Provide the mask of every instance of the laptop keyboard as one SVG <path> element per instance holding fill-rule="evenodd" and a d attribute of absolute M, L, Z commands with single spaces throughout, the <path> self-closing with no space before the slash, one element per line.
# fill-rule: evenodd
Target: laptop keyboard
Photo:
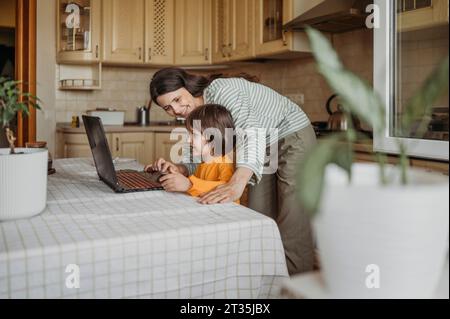
<path fill-rule="evenodd" d="M 151 181 L 140 173 L 136 171 L 117 171 L 116 173 L 119 184 L 123 187 L 127 189 L 162 189 L 161 185 Z"/>

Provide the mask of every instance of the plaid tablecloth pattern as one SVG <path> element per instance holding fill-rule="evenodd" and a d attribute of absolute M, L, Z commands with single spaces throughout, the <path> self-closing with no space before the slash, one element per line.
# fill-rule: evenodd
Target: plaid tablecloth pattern
<path fill-rule="evenodd" d="M 47 207 L 43 213 L 33 218 L 0 223 L 0 298 L 266 298 L 277 297 L 282 279 L 288 276 L 282 244 L 277 226 L 273 220 L 247 208 L 233 203 L 217 205 L 200 205 L 190 196 L 159 191 L 116 194 L 106 185 L 98 179 L 92 159 L 61 159 L 54 162 L 57 173 L 48 177 Z M 73 272 L 69 265 L 79 266 L 79 288 L 73 287 Z M 116 164 L 117 169 L 142 169 L 138 162 Z"/>

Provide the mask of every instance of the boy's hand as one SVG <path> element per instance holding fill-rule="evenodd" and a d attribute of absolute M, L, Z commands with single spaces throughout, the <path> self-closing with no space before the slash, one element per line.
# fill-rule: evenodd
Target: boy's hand
<path fill-rule="evenodd" d="M 160 182 L 166 191 L 173 192 L 187 192 L 192 186 L 192 184 L 189 179 L 180 173 L 173 171 L 171 167 L 168 174 L 161 177 L 160 178 Z"/>
<path fill-rule="evenodd" d="M 162 158 L 160 158 L 152 164 L 145 166 L 144 171 L 149 172 L 156 172 L 158 171 L 162 173 L 168 173 L 170 167 L 171 172 L 178 173 L 179 173 L 179 171 L 178 167 L 174 164 Z"/>

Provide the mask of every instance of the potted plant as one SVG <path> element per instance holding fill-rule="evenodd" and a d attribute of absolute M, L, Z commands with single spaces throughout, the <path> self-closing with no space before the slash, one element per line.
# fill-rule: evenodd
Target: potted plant
<path fill-rule="evenodd" d="M 352 144 L 358 137 L 358 133 L 350 128 L 347 132 L 336 134 L 318 143 L 306 156 L 300 165 L 297 184 L 299 198 L 311 216 L 317 240 L 322 273 L 329 297 L 337 298 L 431 298 L 440 278 L 448 249 L 449 215 L 448 210 L 449 181 L 447 176 L 409 168 L 405 146 L 399 141 L 399 161 L 397 165 L 387 165 L 385 155 L 377 154 L 374 164 L 352 163 L 353 155 Z M 316 30 L 307 29 L 318 70 L 324 77 L 329 85 L 339 96 L 348 116 L 355 115 L 373 127 L 374 132 L 385 132 L 385 107 L 372 87 L 344 68 L 336 53 L 327 39 Z M 424 118 L 416 133 L 417 137 L 424 133 L 432 104 L 442 93 L 448 90 L 449 62 L 447 57 L 416 93 L 408 104 L 406 114 L 402 119 L 404 126 L 411 128 L 415 119 Z"/>
<path fill-rule="evenodd" d="M 5 79 L 7 78 L 0 78 L 0 126 L 5 129 L 6 135 L 10 148 L 0 148 L 0 221 L 29 217 L 42 212 L 46 205 L 48 153 L 47 149 L 23 148 L 15 148 L 14 144 L 16 139 L 13 132 L 10 128 L 11 123 L 20 111 L 24 115 L 28 115 L 30 106 L 41 109 L 37 103 L 39 99 L 31 94 L 21 92 L 19 86 L 21 82 Z"/>

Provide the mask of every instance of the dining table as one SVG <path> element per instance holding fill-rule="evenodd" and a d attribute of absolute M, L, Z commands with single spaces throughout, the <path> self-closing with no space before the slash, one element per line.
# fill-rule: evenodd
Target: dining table
<path fill-rule="evenodd" d="M 47 177 L 47 205 L 43 212 L 31 218 L 0 222 L 0 298 L 79 298 L 84 299 L 125 298 L 189 299 L 193 298 L 230 299 L 254 299 L 277 298 L 283 281 L 288 277 L 284 251 L 278 228 L 274 220 L 244 206 L 233 203 L 204 205 L 197 202 L 197 198 L 181 193 L 171 193 L 163 190 L 123 193 L 116 193 L 99 179 L 93 160 L 89 158 L 54 159 L 55 173 Z M 132 159 L 115 159 L 115 168 L 143 170 L 143 165 Z M 23 194 L 24 201 L 28 194 Z"/>

